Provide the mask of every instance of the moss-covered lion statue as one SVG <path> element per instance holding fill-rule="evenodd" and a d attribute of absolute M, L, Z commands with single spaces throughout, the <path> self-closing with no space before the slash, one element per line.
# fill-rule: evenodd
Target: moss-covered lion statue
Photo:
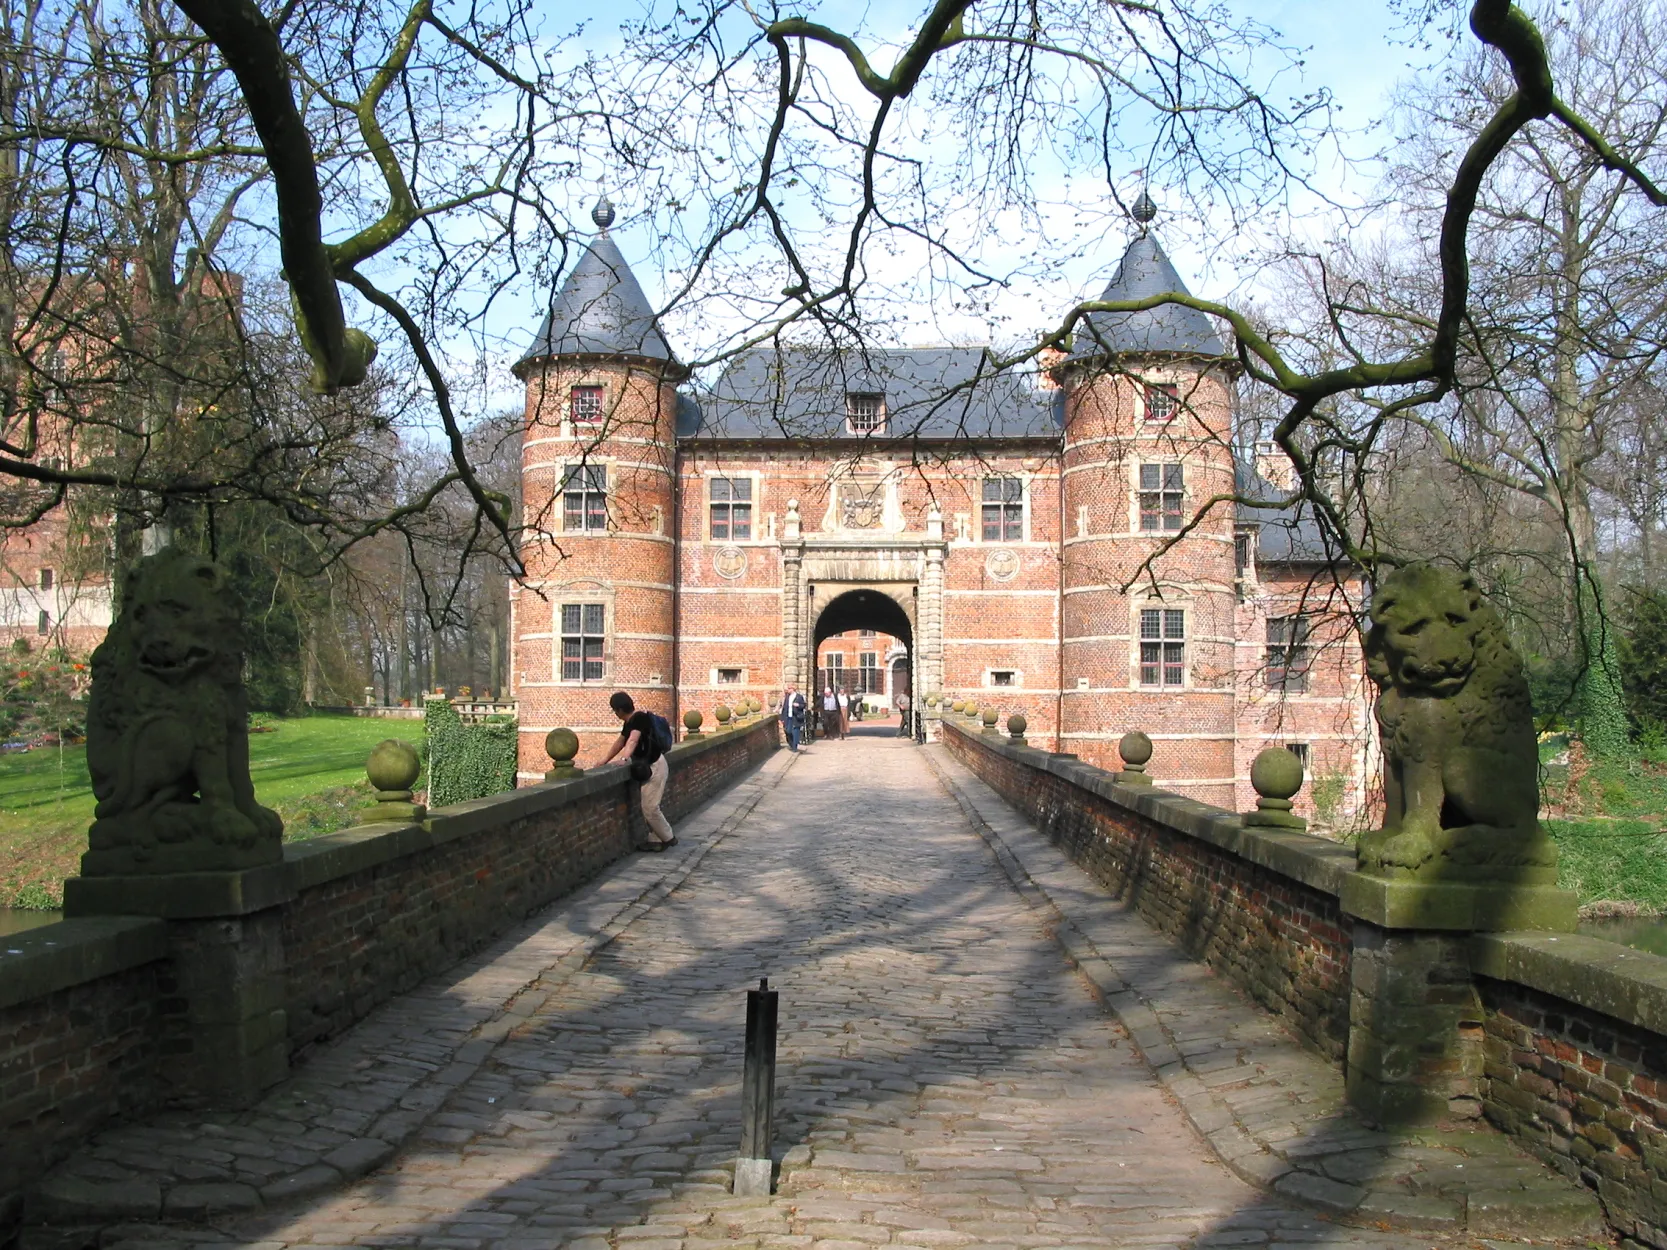
<path fill-rule="evenodd" d="M 1538 824 L 1538 760 L 1529 690 L 1521 661 L 1511 648 L 1502 623 L 1469 575 L 1420 563 L 1396 570 L 1375 587 L 1366 646 L 1367 671 L 1381 691 L 1376 711 L 1384 755 L 1385 826 L 1361 838 L 1359 866 L 1369 873 L 1422 880 L 1542 884 L 1555 882 L 1556 848 Z"/>
<path fill-rule="evenodd" d="M 93 653 L 86 756 L 97 804 L 81 871 L 87 876 L 219 871 L 261 866 L 281 859 L 282 821 L 256 802 L 250 775 L 240 616 L 220 567 L 203 558 L 170 548 L 137 562 L 123 585 L 118 614 L 103 644 Z"/>

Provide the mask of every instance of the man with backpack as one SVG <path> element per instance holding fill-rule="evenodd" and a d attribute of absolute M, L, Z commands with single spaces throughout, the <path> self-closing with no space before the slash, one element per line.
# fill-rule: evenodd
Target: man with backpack
<path fill-rule="evenodd" d="M 622 690 L 610 696 L 610 707 L 622 722 L 621 734 L 600 764 L 606 765 L 623 752 L 629 758 L 631 779 L 640 783 L 641 811 L 650 831 L 650 839 L 637 846 L 640 851 L 661 852 L 677 844 L 676 836 L 660 809 L 669 776 L 669 767 L 665 755 L 673 740 L 669 722 L 655 713 L 637 710 L 630 695 Z"/>

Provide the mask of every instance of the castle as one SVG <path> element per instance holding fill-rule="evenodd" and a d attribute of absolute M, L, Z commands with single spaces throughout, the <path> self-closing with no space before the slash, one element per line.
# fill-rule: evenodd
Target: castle
<path fill-rule="evenodd" d="M 1214 804 L 1250 806 L 1249 763 L 1269 744 L 1303 755 L 1312 779 L 1298 808 L 1334 819 L 1364 808 L 1375 782 L 1369 692 L 1353 622 L 1362 585 L 1303 506 L 1255 506 L 1286 498 L 1288 462 L 1235 451 L 1232 368 L 1214 324 L 1202 312 L 1171 304 L 1129 314 L 1090 313 L 1072 346 L 1035 370 L 993 370 L 980 347 L 825 350 L 785 346 L 746 350 L 698 395 L 608 229 L 613 213 L 605 201 L 594 215 L 600 230 L 554 297 L 533 344 L 515 368 L 526 387 L 522 489 L 525 579 L 511 590 L 511 683 L 520 707 L 522 778 L 543 777 L 545 733 L 561 725 L 580 733 L 582 763 L 599 756 L 618 727 L 606 699 L 617 688 L 672 720 L 750 695 L 773 707 L 787 681 L 807 691 L 828 677 L 817 652 L 830 637 L 873 630 L 881 694 L 910 690 L 917 711 L 963 699 L 1027 717 L 1029 743 L 1117 768 L 1116 741 L 1137 728 L 1155 742 L 1150 772 L 1166 787 Z M 1154 209 L 1142 196 L 1135 234 L 1103 299 L 1126 300 L 1186 289 L 1149 227 Z"/>

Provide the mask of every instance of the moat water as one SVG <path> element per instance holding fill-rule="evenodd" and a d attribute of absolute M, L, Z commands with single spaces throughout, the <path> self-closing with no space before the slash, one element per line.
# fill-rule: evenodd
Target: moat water
<path fill-rule="evenodd" d="M 1611 941 L 1653 954 L 1667 956 L 1667 916 L 1642 916 L 1638 917 L 1614 917 L 1579 921 L 1578 932 Z"/>
<path fill-rule="evenodd" d="M 0 938 L 58 921 L 63 918 L 62 912 L 56 911 L 20 909 L 0 906 Z"/>

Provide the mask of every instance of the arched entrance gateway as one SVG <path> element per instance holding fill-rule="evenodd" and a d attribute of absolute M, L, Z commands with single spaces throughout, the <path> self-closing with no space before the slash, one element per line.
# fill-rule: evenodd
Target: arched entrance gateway
<path fill-rule="evenodd" d="M 853 700 L 860 699 L 891 714 L 894 669 L 903 674 L 902 681 L 907 686 L 914 628 L 910 615 L 917 592 L 913 585 L 890 593 L 872 587 L 842 591 L 815 609 L 817 613 L 811 633 L 811 666 L 816 690 L 823 691 L 830 687 L 844 690 Z M 812 585 L 809 596 L 814 604 L 819 596 Z"/>
<path fill-rule="evenodd" d="M 795 501 L 791 501 L 782 536 L 784 676 L 810 691 L 828 684 L 816 656 L 828 639 L 849 631 L 858 634 L 857 655 L 873 654 L 875 677 L 843 681 L 848 691 L 871 681 L 883 685 L 888 703 L 895 683 L 887 680 L 894 666 L 900 668 L 911 691 L 941 687 L 943 655 L 942 634 L 945 544 L 943 521 L 937 508 L 928 506 L 923 533 L 827 532 L 805 534 Z M 861 631 L 874 630 L 875 645 L 867 654 L 860 649 Z M 903 649 L 882 650 L 878 643 L 887 636 Z"/>

